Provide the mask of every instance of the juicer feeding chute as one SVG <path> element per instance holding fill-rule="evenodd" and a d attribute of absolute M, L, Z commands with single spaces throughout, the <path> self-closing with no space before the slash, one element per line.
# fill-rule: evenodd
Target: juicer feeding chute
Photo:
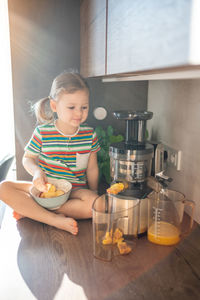
<path fill-rule="evenodd" d="M 117 112 L 113 112 L 113 114 L 117 119 L 126 121 L 126 131 L 125 144 L 129 145 L 132 144 L 138 145 L 140 144 L 144 144 L 146 141 L 146 121 L 152 118 L 153 117 L 153 113 L 148 111 L 133 111 L 135 112 L 127 111 L 115 111 Z"/>

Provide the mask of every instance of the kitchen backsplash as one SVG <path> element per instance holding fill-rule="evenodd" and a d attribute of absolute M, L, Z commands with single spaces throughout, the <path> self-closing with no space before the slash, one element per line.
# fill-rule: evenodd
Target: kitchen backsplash
<path fill-rule="evenodd" d="M 177 171 L 172 169 L 167 170 L 166 174 L 168 174 L 173 177 L 173 181 L 169 187 L 180 191 L 185 194 L 187 199 L 194 200 L 196 204 L 194 218 L 200 224 L 200 79 L 194 79 L 192 80 L 173 80 L 151 81 L 149 83 L 148 96 L 148 109 L 154 113 L 153 119 L 147 123 L 151 139 L 163 142 L 167 145 L 182 151 L 181 166 L 181 170 Z"/>
<path fill-rule="evenodd" d="M 125 134 L 125 121 L 118 120 L 114 118 L 112 112 L 118 110 L 143 110 L 147 108 L 147 104 L 148 81 L 128 82 L 114 82 L 102 83 L 101 79 L 93 78 L 89 78 L 88 82 L 90 89 L 90 113 L 87 120 L 88 124 L 95 127 L 97 126 L 101 126 L 105 128 L 109 125 L 113 126 L 117 133 Z M 101 106 L 105 108 L 107 112 L 107 117 L 102 120 L 98 120 L 94 118 L 93 111 L 95 108 Z"/>

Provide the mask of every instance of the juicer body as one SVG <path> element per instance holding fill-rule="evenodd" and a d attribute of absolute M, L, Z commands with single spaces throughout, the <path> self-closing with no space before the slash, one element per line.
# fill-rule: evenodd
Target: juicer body
<path fill-rule="evenodd" d="M 122 192 L 114 196 L 114 201 L 116 206 L 120 204 L 120 209 L 125 209 L 127 205 L 126 201 L 130 202 L 132 200 L 139 199 L 140 203 L 138 211 L 138 235 L 145 233 L 147 231 L 148 217 L 148 206 L 147 195 L 153 190 L 147 185 L 147 180 L 152 174 L 152 159 L 155 164 L 155 146 L 152 144 L 146 141 L 146 121 L 152 118 L 153 114 L 152 112 L 144 111 L 118 111 L 113 113 L 117 119 L 126 121 L 126 133 L 124 142 L 112 144 L 109 149 L 111 178 L 112 182 L 126 182 L 126 189 Z M 123 220 L 124 224 L 121 224 L 124 234 L 130 235 L 134 234 L 135 231 L 131 224 L 132 223 L 131 218 L 134 219 L 135 215 Z M 118 199 L 122 199 L 125 201 L 118 201 Z M 157 169 L 154 164 L 153 169 Z"/>
<path fill-rule="evenodd" d="M 113 182 L 126 182 L 126 189 L 122 192 L 115 196 L 114 196 L 113 201 L 117 207 L 120 202 L 120 209 L 124 210 L 127 206 L 131 199 L 134 200 L 139 199 L 140 201 L 139 207 L 137 212 L 138 214 L 138 230 L 137 234 L 142 234 L 146 232 L 147 228 L 147 215 L 148 207 L 147 196 L 151 191 L 147 184 L 147 178 L 151 175 L 152 159 L 154 155 L 154 150 L 152 145 L 147 143 L 141 147 L 129 146 L 128 148 L 126 144 L 120 143 L 111 145 L 109 155 L 110 153 L 110 160 L 111 178 Z M 121 227 L 125 235 L 135 235 L 135 229 L 132 225 L 136 216 L 129 216 L 121 221 Z"/>
<path fill-rule="evenodd" d="M 133 189 L 138 189 L 143 191 L 145 187 L 146 179 L 148 177 L 151 175 L 152 159 L 154 155 L 154 149 L 152 145 L 148 143 L 138 147 L 137 145 L 128 145 L 128 146 L 124 143 L 116 143 L 111 145 L 109 150 L 110 162 L 110 168 L 111 178 L 115 181 L 126 181 L 129 186 L 126 192 Z"/>

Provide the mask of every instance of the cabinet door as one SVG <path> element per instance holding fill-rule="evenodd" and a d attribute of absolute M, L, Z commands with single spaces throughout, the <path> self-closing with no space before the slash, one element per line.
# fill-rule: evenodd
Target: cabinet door
<path fill-rule="evenodd" d="M 107 50 L 107 74 L 125 73 L 132 72 L 188 65 L 190 62 L 190 40 L 191 14 L 192 6 L 194 1 L 186 0 L 123 0 L 108 0 Z"/>
<path fill-rule="evenodd" d="M 80 33 L 80 42 L 81 46 L 80 53 L 80 71 L 83 76 L 87 77 L 94 76 L 98 76 L 105 75 L 105 68 L 106 46 L 106 0 L 84 0 L 81 2 L 80 13 L 80 20 L 81 24 Z"/>

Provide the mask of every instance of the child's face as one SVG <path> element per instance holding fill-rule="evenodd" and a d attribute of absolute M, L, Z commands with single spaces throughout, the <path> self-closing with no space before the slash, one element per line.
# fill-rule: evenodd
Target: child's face
<path fill-rule="evenodd" d="M 57 113 L 58 119 L 58 120 L 67 125 L 72 127 L 76 127 L 76 128 L 87 119 L 89 108 L 89 97 L 88 92 L 84 90 L 80 90 L 73 93 L 63 93 L 59 96 L 57 101 L 53 100 L 51 100 L 51 107 L 53 111 Z"/>

